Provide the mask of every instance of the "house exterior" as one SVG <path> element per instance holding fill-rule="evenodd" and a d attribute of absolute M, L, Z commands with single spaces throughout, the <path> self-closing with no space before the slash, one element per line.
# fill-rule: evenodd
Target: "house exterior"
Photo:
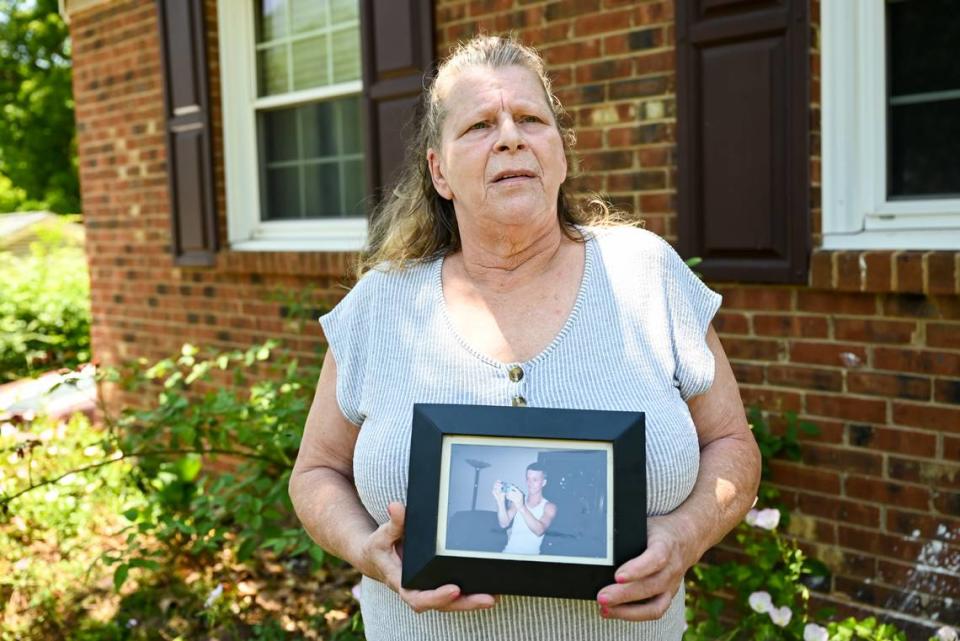
<path fill-rule="evenodd" d="M 822 599 L 840 610 L 887 615 L 924 640 L 932 625 L 960 621 L 960 160 L 951 152 L 960 130 L 960 80 L 947 52 L 960 34 L 956 14 L 942 2 L 919 3 L 864 0 L 209 0 L 64 0 L 72 36 L 80 173 L 92 287 L 94 352 L 103 362 L 167 356 L 185 342 L 240 347 L 275 336 L 309 357 L 323 340 L 318 324 L 299 329 L 278 291 L 310 291 L 317 310 L 334 304 L 351 280 L 350 262 L 363 241 L 367 206 L 402 158 L 404 129 L 426 70 L 454 41 L 480 31 L 513 31 L 541 51 L 578 134 L 582 189 L 598 191 L 675 244 L 683 255 L 704 258 L 698 269 L 725 300 L 714 323 L 736 372 L 744 401 L 775 413 L 792 411 L 820 426 L 821 435 L 803 441 L 803 463 L 773 462 L 773 474 L 794 514 L 791 531 L 832 568 L 832 593 Z"/>

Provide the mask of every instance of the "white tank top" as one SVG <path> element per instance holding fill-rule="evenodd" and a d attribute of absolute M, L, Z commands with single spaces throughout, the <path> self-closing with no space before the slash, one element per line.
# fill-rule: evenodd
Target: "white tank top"
<path fill-rule="evenodd" d="M 514 517 L 507 544 L 503 551 L 504 553 L 525 554 L 535 555 L 540 553 L 540 548 L 544 535 L 537 536 L 529 527 L 519 509 Z M 541 498 L 540 503 L 535 507 L 527 509 L 538 520 L 542 518 L 547 503 L 547 499 Z"/>

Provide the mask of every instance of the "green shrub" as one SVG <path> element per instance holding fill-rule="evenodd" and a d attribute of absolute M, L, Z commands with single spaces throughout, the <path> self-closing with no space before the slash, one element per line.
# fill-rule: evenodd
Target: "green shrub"
<path fill-rule="evenodd" d="M 20 257 L 0 251 L 0 383 L 63 367 L 73 368 L 90 359 L 90 321 L 89 282 L 85 257 L 82 249 L 74 247 L 57 247 L 53 238 L 45 242 L 33 243 L 30 256 Z"/>

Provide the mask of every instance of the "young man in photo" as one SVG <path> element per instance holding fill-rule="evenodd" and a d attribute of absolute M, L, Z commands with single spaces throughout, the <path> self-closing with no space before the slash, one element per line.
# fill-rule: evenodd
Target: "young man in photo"
<path fill-rule="evenodd" d="M 496 480 L 493 487 L 493 494 L 497 504 L 498 521 L 501 528 L 511 527 L 504 553 L 538 555 L 544 535 L 556 515 L 557 507 L 543 497 L 542 491 L 547 482 L 546 471 L 535 462 L 529 465 L 526 470 L 526 483 L 528 492 L 526 496 L 515 486 Z M 510 501 L 510 506 L 505 505 Z M 516 518 L 519 512 L 520 518 Z"/>

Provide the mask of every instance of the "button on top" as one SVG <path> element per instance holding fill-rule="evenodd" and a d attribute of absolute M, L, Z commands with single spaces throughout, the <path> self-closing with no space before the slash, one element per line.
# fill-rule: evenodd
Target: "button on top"
<path fill-rule="evenodd" d="M 527 406 L 527 401 L 523 396 L 517 395 L 512 400 L 512 405 L 515 407 L 523 407 Z"/>
<path fill-rule="evenodd" d="M 520 381 L 524 375 L 524 371 L 519 365 L 515 365 L 509 369 L 508 374 L 510 380 L 515 383 Z"/>

